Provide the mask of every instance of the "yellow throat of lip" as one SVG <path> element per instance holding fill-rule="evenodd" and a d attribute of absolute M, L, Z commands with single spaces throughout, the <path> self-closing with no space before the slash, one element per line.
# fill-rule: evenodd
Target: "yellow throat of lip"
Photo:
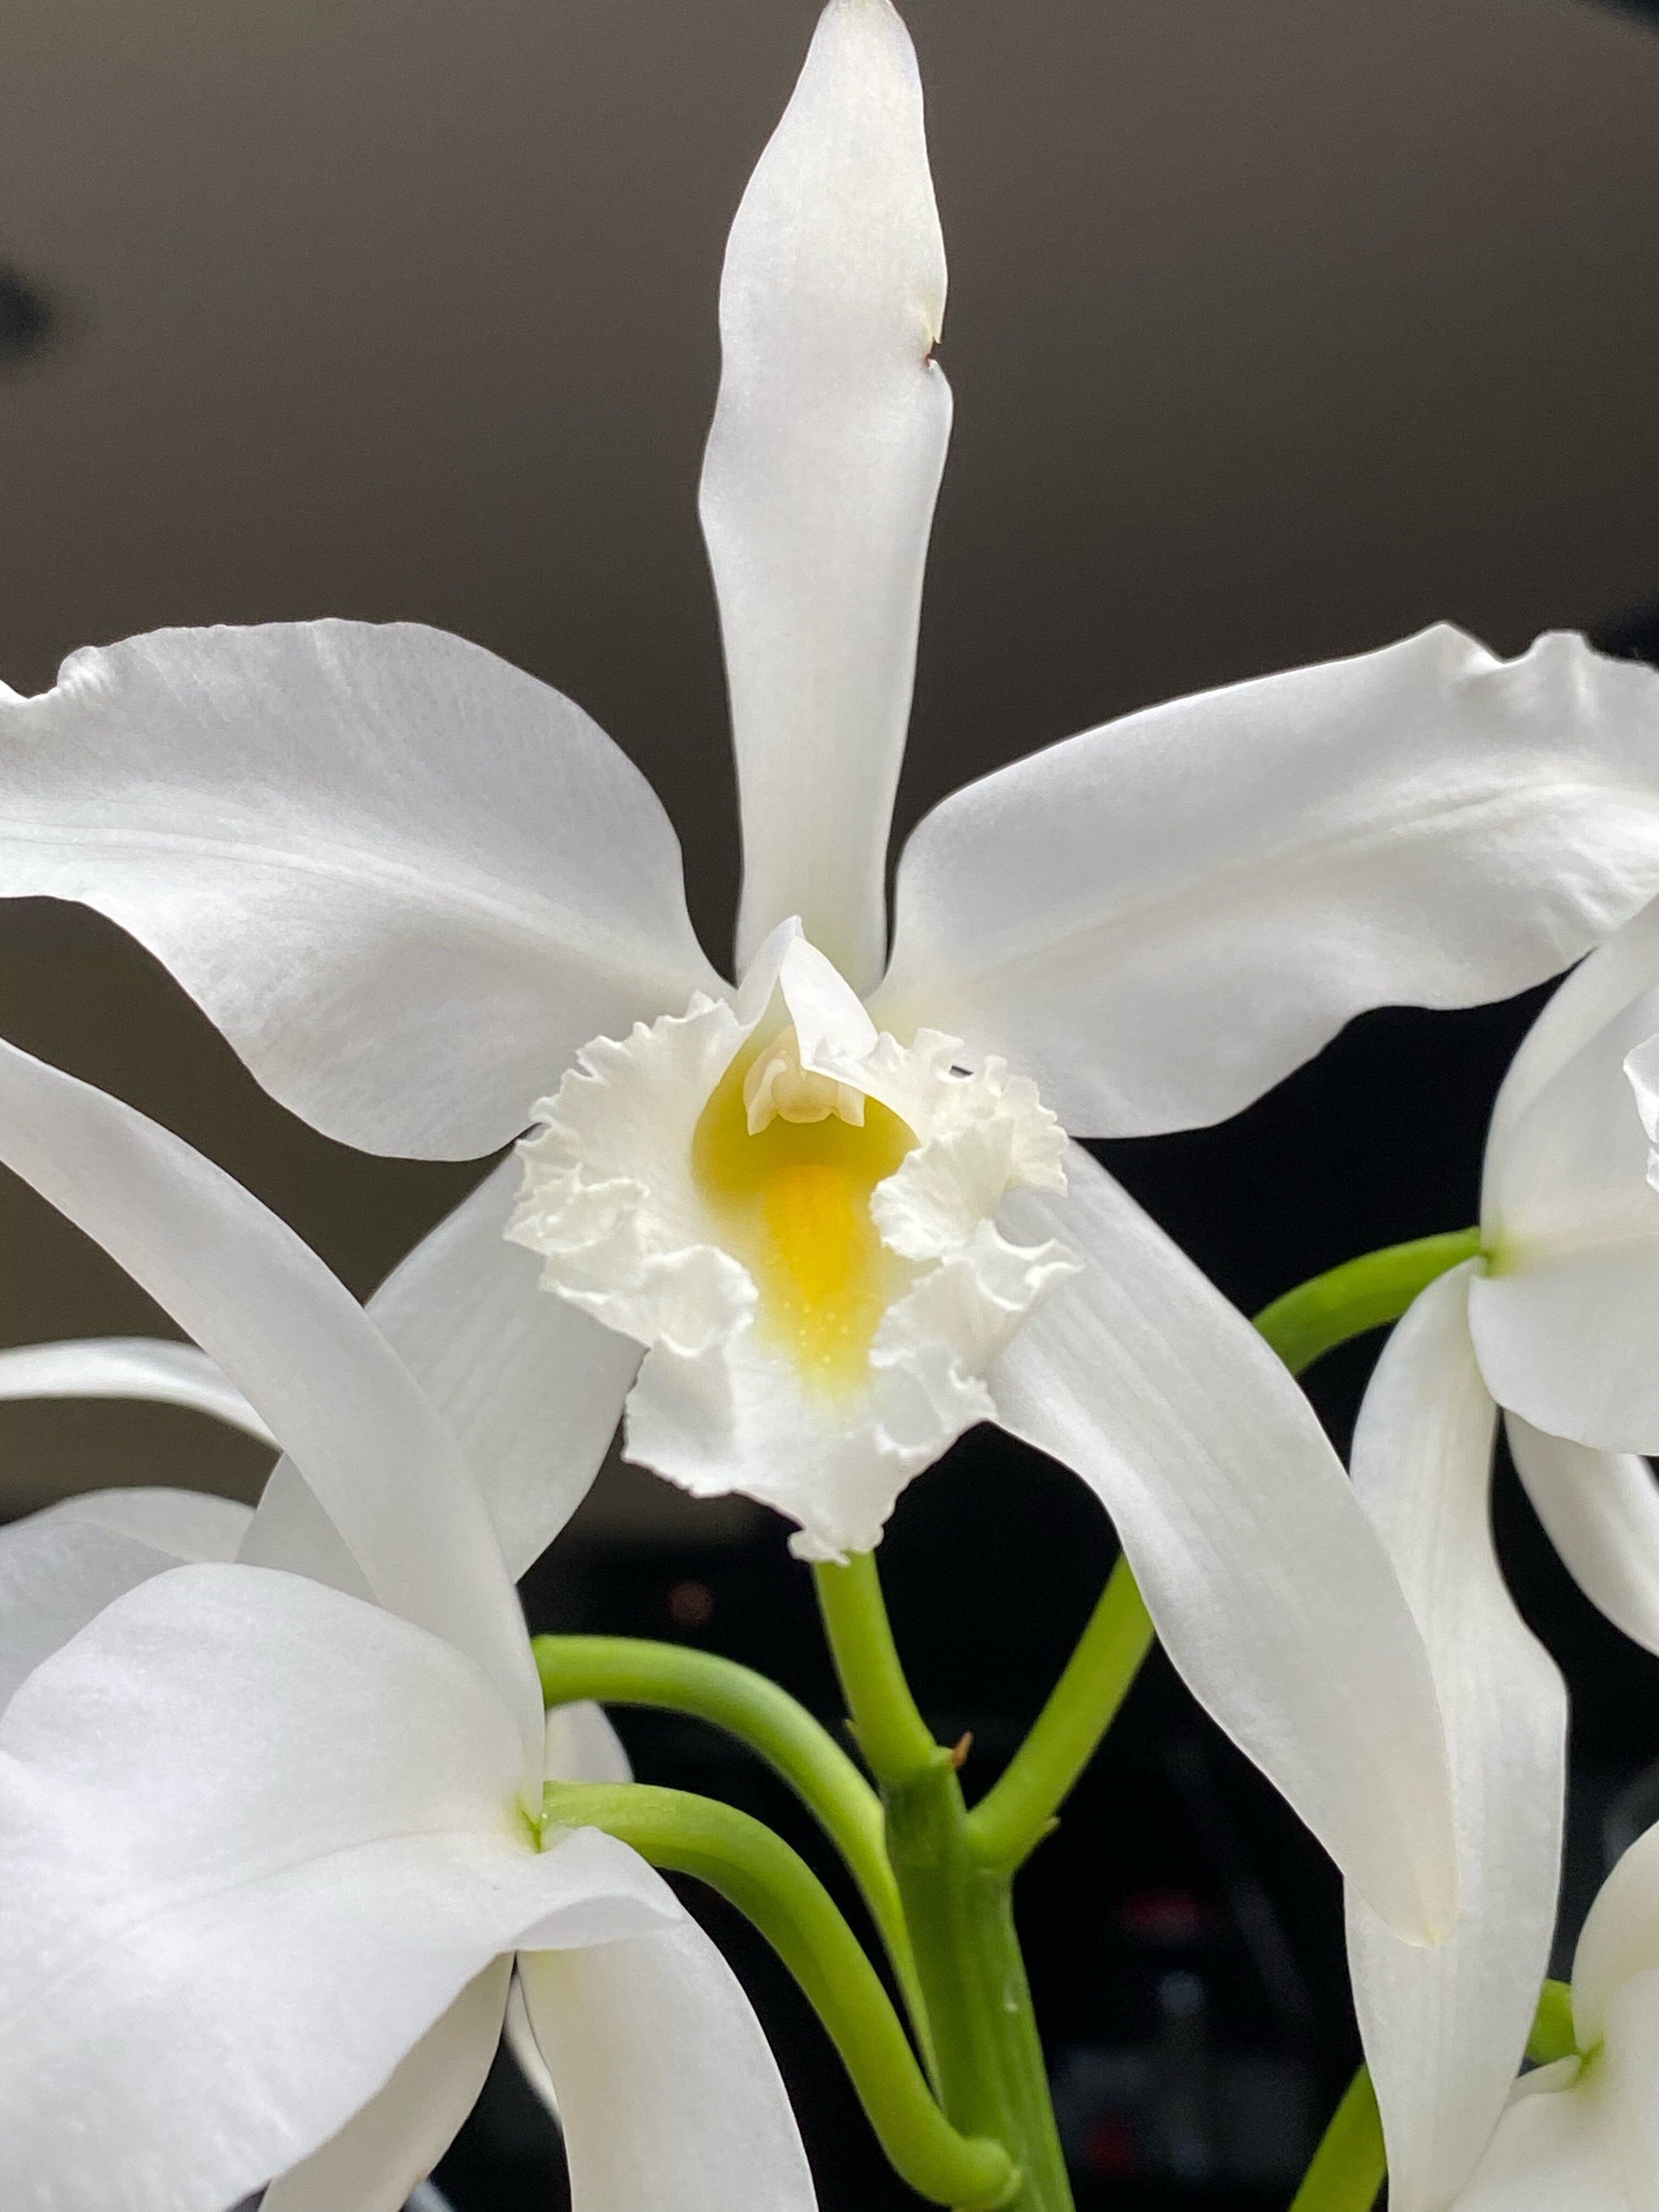
<path fill-rule="evenodd" d="M 763 1055 L 777 1054 L 780 1039 L 748 1045 L 722 1077 L 701 1115 L 692 1141 L 693 1176 L 706 1201 L 720 1218 L 724 1244 L 748 1269 L 760 1293 L 756 1327 L 767 1340 L 788 1352 L 810 1387 L 836 1395 L 863 1381 L 874 1332 L 907 1271 L 883 1245 L 870 1212 L 870 1196 L 918 1141 L 906 1122 L 872 1099 L 863 1101 L 863 1126 L 854 1126 L 828 1104 L 817 1118 L 785 1118 L 787 1108 L 751 1134 L 744 1080 Z"/>

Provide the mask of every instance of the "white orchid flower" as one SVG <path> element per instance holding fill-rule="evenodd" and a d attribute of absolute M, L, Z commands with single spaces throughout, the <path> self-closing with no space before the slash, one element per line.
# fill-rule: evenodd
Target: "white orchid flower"
<path fill-rule="evenodd" d="M 575 2203 L 593 2212 L 709 2212 L 742 2203 L 811 2210 L 815 2197 L 792 2115 L 758 2025 L 725 1963 L 641 1858 L 600 1832 L 541 1833 L 542 1781 L 570 1731 L 545 1732 L 533 1661 L 500 1549 L 453 1437 L 405 1369 L 321 1261 L 227 1176 L 131 1109 L 8 1047 L 0 1047 L 0 1157 L 98 1240 L 188 1329 L 293 1454 L 305 1480 L 277 1478 L 225 1565 L 238 1509 L 168 1493 L 81 1504 L 9 1533 L 40 1566 L 85 1562 L 131 1584 L 89 1620 L 86 1579 L 40 1580 L 33 1634 L 44 1656 L 0 1715 L 0 1983 L 11 2013 L 0 2082 L 0 2197 L 21 2212 L 213 2212 L 270 2180 L 264 2212 L 392 2212 L 442 2152 L 471 2103 L 500 2039 L 514 1966 L 562 2112 Z M 80 1545 L 76 1523 L 127 1545 L 126 1562 Z M 219 1557 L 169 1569 L 168 1549 Z"/>
<path fill-rule="evenodd" d="M 1528 2075 L 1516 2082 L 1488 2147 L 1467 2188 L 1455 2198 L 1455 2212 L 1650 2212 L 1659 2201 L 1659 2112 L 1653 2086 L 1659 2071 L 1659 1829 L 1650 1829 L 1624 1854 L 1603 1885 L 1584 1923 L 1575 1955 L 1571 1998 L 1574 2035 L 1580 2051 Z"/>
<path fill-rule="evenodd" d="M 1422 1292 L 1386 1346 L 1362 1408 L 1354 1445 L 1353 1482 L 1398 1566 L 1431 1653 L 1450 1751 L 1464 1911 L 1455 1939 L 1431 1953 L 1401 1945 L 1358 1899 L 1350 1905 L 1350 1953 L 1362 2029 L 1388 2139 L 1391 2205 L 1400 2212 L 1443 2212 L 1481 2154 L 1518 2068 L 1548 1957 L 1556 1911 L 1565 1773 L 1566 1698 L 1558 1673 L 1509 1600 L 1492 1550 L 1487 1498 L 1498 1414 L 1504 1410 L 1513 1459 L 1538 1515 L 1583 1592 L 1629 1637 L 1659 1653 L 1659 1489 L 1642 1452 L 1659 1449 L 1659 1202 L 1648 1145 L 1659 1123 L 1659 903 L 1588 959 L 1556 994 L 1524 1041 L 1495 1103 L 1483 1177 L 1481 1255 Z"/>
<path fill-rule="evenodd" d="M 911 690 L 923 562 L 951 409 L 935 361 L 945 278 L 913 50 L 889 0 L 830 0 L 793 97 L 738 211 L 720 292 L 723 374 L 701 490 L 729 674 L 745 852 L 736 988 L 715 972 L 689 927 L 673 832 L 643 780 L 575 705 L 474 647 L 424 629 L 334 623 L 163 633 L 72 657 L 53 692 L 4 706 L 0 834 L 6 891 L 79 898 L 121 924 L 172 969 L 274 1095 L 331 1135 L 368 1149 L 450 1158 L 488 1152 L 543 1114 L 516 1234 L 536 1245 L 556 1297 L 538 1293 L 527 1253 L 484 1246 L 507 1209 L 509 1166 L 440 1236 L 490 1311 L 476 1390 L 501 1392 L 526 1465 L 523 1404 L 556 1389 L 592 1455 L 517 1498 L 526 1550 L 551 1539 L 597 1463 L 631 1381 L 628 1450 L 697 1491 L 748 1490 L 790 1514 L 817 1557 L 873 1542 L 900 1488 L 971 1422 L 992 1418 L 1075 1468 L 1108 1507 L 1174 1663 L 1390 1921 L 1419 1936 L 1444 1929 L 1453 1908 L 1443 1751 L 1421 1644 L 1389 1568 L 1304 1402 L 1250 1331 L 1086 1153 L 1056 1136 L 1122 1136 L 1206 1123 L 1243 1107 L 1369 1005 L 1455 1005 L 1514 990 L 1576 958 L 1659 887 L 1659 684 L 1560 635 L 1506 664 L 1454 629 L 1128 716 L 984 779 L 934 810 L 902 856 L 890 960 L 884 896 L 886 847 Z"/>

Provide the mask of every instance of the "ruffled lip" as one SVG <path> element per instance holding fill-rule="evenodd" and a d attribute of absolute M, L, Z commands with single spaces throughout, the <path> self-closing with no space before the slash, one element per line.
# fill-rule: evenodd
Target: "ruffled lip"
<path fill-rule="evenodd" d="M 796 1556 L 830 1560 L 873 1547 L 902 1489 L 969 1427 L 996 1414 L 986 1376 L 1026 1317 L 1079 1264 L 1059 1242 L 1023 1248 L 1001 1235 L 994 1212 L 1012 1188 L 1064 1191 L 1064 1136 L 1030 1085 L 995 1059 L 964 1073 L 957 1039 L 922 1030 L 908 1046 L 876 1030 L 855 995 L 793 923 L 775 933 L 732 1001 L 694 997 L 684 1013 L 637 1025 L 626 1041 L 596 1039 L 536 1116 L 543 1128 L 520 1146 L 526 1183 L 507 1236 L 544 1256 L 544 1285 L 647 1348 L 625 1412 L 625 1455 L 699 1496 L 743 1492 L 797 1522 Z M 875 1329 L 857 1389 L 826 1393 L 758 1326 L 762 1297 L 750 1271 L 721 1243 L 722 1225 L 692 1172 L 693 1139 L 706 1104 L 740 1052 L 767 1021 L 792 1024 L 800 1066 L 884 1106 L 913 1130 L 917 1142 L 871 1195 L 869 1214 L 891 1263 L 896 1289 Z"/>

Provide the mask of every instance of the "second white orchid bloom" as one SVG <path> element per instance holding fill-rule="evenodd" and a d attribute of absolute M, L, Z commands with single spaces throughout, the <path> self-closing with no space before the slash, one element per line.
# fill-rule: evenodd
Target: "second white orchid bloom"
<path fill-rule="evenodd" d="M 1659 1653 L 1659 1487 L 1642 1452 L 1659 1449 L 1659 1206 L 1649 1146 L 1659 1126 L 1659 905 L 1652 906 L 1587 960 L 1552 999 L 1518 1052 L 1494 1106 L 1484 1176 L 1480 1257 L 1453 1271 L 1422 1293 L 1385 1348 L 1362 1409 L 1354 1445 L 1354 1486 L 1395 1558 L 1427 1642 L 1449 1735 L 1464 1910 L 1455 1940 L 1431 1953 L 1399 1944 L 1357 1900 L 1350 1909 L 1350 1949 L 1362 2030 L 1388 2136 L 1391 2204 L 1402 2212 L 1442 2212 L 1479 2159 L 1515 2078 L 1548 1958 L 1556 1912 L 1566 1763 L 1566 1697 L 1559 1675 L 1509 1600 L 1492 1549 L 1487 1496 L 1499 1408 L 1522 1481 L 1564 1561 L 1588 1596 L 1629 1637 Z"/>
<path fill-rule="evenodd" d="M 465 2118 L 500 2041 L 514 1960 L 536 2042 L 558 2090 L 576 2207 L 712 2212 L 750 2203 L 812 2212 L 813 2187 L 786 2096 L 754 2014 L 719 1953 L 638 1856 L 599 1831 L 544 1832 L 542 1784 L 570 1753 L 570 1722 L 546 1729 L 528 1637 L 481 1498 L 443 1420 L 343 1288 L 286 1227 L 211 1165 L 131 1109 L 0 1045 L 0 1157 L 106 1248 L 198 1340 L 291 1451 L 252 1518 L 224 1502 L 152 1492 L 79 1501 L 0 1533 L 0 1582 L 27 1602 L 0 1622 L 1 1978 L 11 2027 L 0 2091 L 0 2194 L 16 2211 L 213 2212 L 267 2183 L 266 2212 L 396 2212 Z"/>
<path fill-rule="evenodd" d="M 1571 1989 L 1573 2033 L 1580 2051 L 1525 2076 L 1514 2085 L 1492 2139 L 1470 2181 L 1449 2203 L 1451 2212 L 1650 2212 L 1659 2199 L 1659 2116 L 1653 2089 L 1659 2071 L 1659 1829 L 1650 1829 L 1626 1850 L 1604 1883 L 1585 1921 L 1576 1950 Z"/>
<path fill-rule="evenodd" d="M 937 807 L 902 854 L 888 958 L 886 846 L 908 713 L 925 554 L 951 417 L 938 342 L 946 283 L 914 52 L 890 0 L 830 0 L 793 99 L 742 200 L 720 289 L 723 374 L 701 492 L 729 676 L 745 854 L 736 987 L 715 972 L 690 933 L 672 830 L 642 779 L 579 708 L 481 650 L 427 629 L 332 623 L 161 634 L 72 658 L 52 693 L 0 708 L 0 890 L 81 899 L 133 932 L 195 995 L 271 1092 L 331 1135 L 377 1151 L 465 1158 L 507 1143 L 550 1098 L 516 1230 L 538 1256 L 501 1243 L 518 1170 L 499 1170 L 388 1293 L 477 1420 L 501 1406 L 497 1526 L 516 1565 L 550 1541 L 594 1472 L 629 1389 L 629 1450 L 698 1491 L 743 1488 L 787 1510 L 817 1556 L 872 1541 L 899 1487 L 970 1421 L 991 1417 L 1078 1470 L 1108 1508 L 1173 1662 L 1391 1922 L 1418 1936 L 1444 1930 L 1455 1910 L 1444 1752 L 1422 1645 L 1391 1569 L 1304 1401 L 1253 1333 L 1086 1153 L 1053 1137 L 1140 1134 L 1205 1123 L 1243 1108 L 1369 1005 L 1458 1004 L 1502 994 L 1565 966 L 1659 888 L 1659 684 L 1558 635 L 1506 664 L 1455 630 L 1130 715 L 984 779 Z"/>

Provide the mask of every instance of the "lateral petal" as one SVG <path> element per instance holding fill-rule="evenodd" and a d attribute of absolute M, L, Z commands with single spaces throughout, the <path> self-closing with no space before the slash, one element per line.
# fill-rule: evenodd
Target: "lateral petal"
<path fill-rule="evenodd" d="M 118 1599 L 27 1680 L 0 1719 L 0 1972 L 8 2063 L 0 2072 L 0 2198 L 20 2212 L 94 2203 L 112 2212 L 214 2212 L 314 2152 L 384 2087 L 397 2064 L 477 1975 L 520 1940 L 604 1942 L 651 1929 L 665 1908 L 641 1861 L 592 1831 L 538 1853 L 517 1809 L 520 1753 L 513 1717 L 473 1663 L 420 1628 L 301 1578 L 239 1565 L 178 1568 Z"/>
<path fill-rule="evenodd" d="M 194 1346 L 164 1340 L 123 1337 L 72 1340 L 25 1345 L 0 1351 L 0 1400 L 114 1398 L 168 1403 L 203 1412 L 266 1443 L 275 1443 L 261 1418 L 209 1358 Z"/>
<path fill-rule="evenodd" d="M 475 1482 L 438 1414 L 348 1291 L 291 1230 L 215 1165 L 130 1107 L 0 1041 L 0 1158 L 104 1248 L 222 1367 L 288 1448 L 382 1602 L 474 1656 L 514 1706 L 529 1774 L 539 1780 L 544 1711 L 521 1614 Z"/>
<path fill-rule="evenodd" d="M 1011 1235 L 1060 1238 L 1085 1261 L 1085 1272 L 1033 1315 L 990 1376 L 999 1422 L 1079 1473 L 1109 1512 L 1170 1657 L 1200 1703 L 1267 1774 L 1376 1909 L 1410 1938 L 1433 1941 L 1455 1919 L 1456 1881 L 1447 1763 L 1426 1654 L 1395 1575 L 1305 1398 L 1259 1336 L 1133 1200 L 1079 1146 L 1067 1154 L 1067 1196 L 1019 1191 L 1005 1203 Z"/>
<path fill-rule="evenodd" d="M 740 969 L 775 924 L 793 914 L 856 987 L 866 990 L 879 974 L 885 949 L 884 856 L 909 708 L 924 562 L 951 417 L 949 386 L 930 356 L 944 314 L 946 270 L 925 143 L 921 84 L 908 36 L 889 0 L 829 0 L 791 101 L 751 178 L 731 231 L 720 299 L 723 372 L 702 473 L 700 512 L 720 602 L 741 799 L 745 873 L 737 946 Z"/>
<path fill-rule="evenodd" d="M 1513 1413 L 1506 1423 L 1511 1454 L 1532 1504 L 1557 1551 L 1584 1594 L 1625 1633 L 1648 1650 L 1659 1655 L 1659 1485 L 1647 1460 L 1635 1454 L 1596 1451 L 1533 1428 Z"/>
<path fill-rule="evenodd" d="M 813 2212 L 817 2201 L 796 2123 L 775 2061 L 747 1998 L 717 1948 L 689 1917 L 647 1936 L 580 1949 L 521 1953 L 518 1967 L 529 2018 L 555 2089 L 568 2159 L 574 2212 L 732 2212 L 738 2206 L 769 2212 Z"/>
<path fill-rule="evenodd" d="M 1594 2076 L 1567 2087 L 1518 2096 L 1505 2112 L 1470 2185 L 1455 2200 L 1450 2212 L 1633 2212 L 1618 2170 L 1616 2144 L 1609 2134 L 1607 2100 Z"/>
<path fill-rule="evenodd" d="M 476 2101 L 500 2043 L 512 1969 L 512 1958 L 503 1954 L 472 1979 L 400 2062 L 384 2087 L 334 2136 L 266 2189 L 258 2212 L 400 2212 L 413 2189 L 437 2165 Z"/>
<path fill-rule="evenodd" d="M 1659 1972 L 1659 1826 L 1650 1827 L 1621 1855 L 1595 1896 L 1579 1935 L 1573 1963 L 1572 1998 L 1575 2038 L 1581 2051 L 1591 2051 L 1608 2036 L 1610 2008 L 1619 1990 L 1632 1978 Z"/>
<path fill-rule="evenodd" d="M 643 778 L 580 708 L 481 648 L 421 625 L 321 623 L 159 632 L 71 656 L 50 693 L 0 703 L 0 834 L 7 893 L 76 899 L 100 910 L 146 945 L 204 1008 L 272 1095 L 330 1136 L 373 1152 L 468 1158 L 506 1143 L 586 1036 L 664 1011 L 714 981 L 687 920 L 674 832 Z"/>
<path fill-rule="evenodd" d="M 1513 1607 L 1492 1550 L 1488 1499 L 1497 1411 L 1475 1360 L 1466 1318 L 1472 1261 L 1426 1288 L 1391 1334 L 1365 1395 L 1352 1449 L 1353 1488 L 1393 1560 L 1429 1651 L 1450 1758 L 1462 1908 L 1455 1932 L 1438 1947 L 1406 1945 L 1356 1896 L 1348 1901 L 1348 1955 L 1364 2045 L 1380 2103 L 1388 2149 L 1390 2203 L 1396 2212 L 1441 2212 L 1478 2166 L 1518 2072 L 1548 1960 L 1557 1909 L 1565 1780 L 1566 1696 L 1558 1670 Z"/>
<path fill-rule="evenodd" d="M 1462 633 L 1442 626 L 1383 649 L 1158 706 L 1040 752 L 954 793 L 919 826 L 900 861 L 893 966 L 872 1009 L 884 1028 L 921 1020 L 962 1035 L 975 1051 L 1009 1054 L 1075 1135 L 1123 1136 L 1208 1124 L 1237 1111 L 1321 1048 L 1352 1014 L 1389 1002 L 1454 1006 L 1502 996 L 1563 968 L 1634 913 L 1659 887 L 1659 676 L 1593 653 L 1577 637 L 1548 635 L 1517 661 L 1500 662 Z"/>
<path fill-rule="evenodd" d="M 510 1155 L 404 1260 L 368 1301 L 368 1312 L 437 1407 L 478 1480 L 513 1578 L 520 1578 L 556 1537 L 590 1487 L 612 1438 L 641 1358 L 640 1347 L 541 1286 L 536 1255 L 504 1239 L 524 1174 L 520 1158 Z"/>
<path fill-rule="evenodd" d="M 0 1528 L 0 1709 L 30 1673 L 118 1597 L 142 1583 L 185 1562 L 233 1559 L 252 1516 L 246 1505 L 204 1493 L 137 1487 L 78 1495 Z"/>
<path fill-rule="evenodd" d="M 1624 1063 L 1659 1028 L 1659 988 L 1630 1000 L 1568 1059 L 1489 1143 L 1481 1209 L 1489 1271 L 1470 1285 L 1470 1322 L 1482 1371 L 1498 1401 L 1541 1430 L 1594 1447 L 1621 1452 L 1659 1446 L 1659 1357 L 1651 1319 L 1659 1294 L 1659 1195 L 1648 1181 L 1649 1140 Z"/>
<path fill-rule="evenodd" d="M 1629 1975 L 1609 1998 L 1606 2045 L 1598 2056 L 1607 2115 L 1610 2158 L 1625 2185 L 1620 2212 L 1659 2212 L 1659 2113 L 1655 2111 L 1654 2086 L 1656 2066 L 1659 2066 L 1659 1972 L 1650 1971 Z"/>
<path fill-rule="evenodd" d="M 1592 952 L 1555 990 L 1528 1030 L 1506 1072 L 1493 1107 L 1487 1143 L 1488 1164 L 1502 1161 L 1508 1128 L 1545 1086 L 1617 1013 L 1659 984 L 1659 901 L 1654 901 Z"/>

